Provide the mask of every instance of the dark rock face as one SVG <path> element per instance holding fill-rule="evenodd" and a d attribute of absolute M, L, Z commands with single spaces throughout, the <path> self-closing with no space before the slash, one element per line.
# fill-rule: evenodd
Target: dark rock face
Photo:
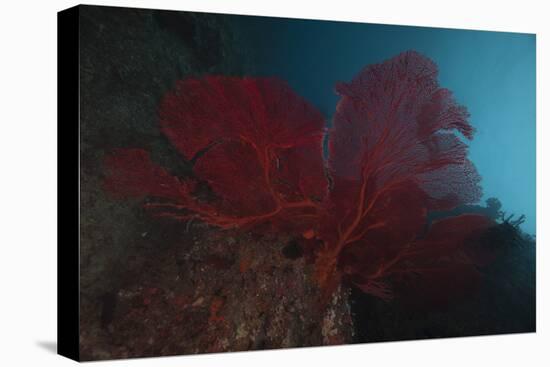
<path fill-rule="evenodd" d="M 165 251 L 149 250 L 145 262 L 139 266 L 129 263 L 124 285 L 117 288 L 116 308 L 108 321 L 104 318 L 106 306 L 110 311 L 114 302 L 108 297 L 104 297 L 100 326 L 94 318 L 84 320 L 81 338 L 83 353 L 88 359 L 150 356 L 296 347 L 351 343 L 351 323 L 346 292 L 340 291 L 335 294 L 326 310 L 319 310 L 319 292 L 311 278 L 313 268 L 303 260 L 288 260 L 280 255 L 281 241 L 275 238 L 255 238 L 249 235 L 224 235 L 202 224 L 195 224 Z"/>
<path fill-rule="evenodd" d="M 180 223 L 153 219 L 141 209 L 143 200 L 117 201 L 107 195 L 102 188 L 104 156 L 115 147 L 141 147 L 152 151 L 152 159 L 182 178 L 191 173 L 192 164 L 184 160 L 163 137 L 158 128 L 157 107 L 162 96 L 178 79 L 205 74 L 240 75 L 251 72 L 253 61 L 230 18 L 211 14 L 163 12 L 145 10 L 83 6 L 81 10 L 81 306 L 80 328 L 81 358 L 87 360 L 213 352 L 350 343 L 352 330 L 346 291 L 337 292 L 326 310 L 319 307 L 318 291 L 311 275 L 311 266 L 298 254 L 299 248 L 285 248 L 291 240 L 287 238 L 252 237 L 245 234 L 221 232 L 197 222 Z"/>

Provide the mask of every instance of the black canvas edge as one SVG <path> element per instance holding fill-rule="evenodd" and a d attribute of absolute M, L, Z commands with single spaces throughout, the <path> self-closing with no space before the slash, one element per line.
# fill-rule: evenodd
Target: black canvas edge
<path fill-rule="evenodd" d="M 79 202 L 79 163 L 80 159 L 79 142 L 79 6 L 57 12 L 57 54 L 58 58 L 57 67 L 58 98 L 57 107 L 58 124 L 57 128 L 58 148 L 57 146 L 58 180 L 57 192 L 58 200 L 57 231 L 58 235 L 57 252 L 57 353 L 68 358 L 79 361 L 79 261 L 80 233 Z"/>

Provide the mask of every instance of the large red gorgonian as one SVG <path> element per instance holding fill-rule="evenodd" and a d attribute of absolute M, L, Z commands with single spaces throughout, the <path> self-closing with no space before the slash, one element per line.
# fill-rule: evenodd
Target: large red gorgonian
<path fill-rule="evenodd" d="M 415 288 L 410 284 L 421 281 L 439 292 L 438 284 L 459 279 L 470 280 L 476 275 L 476 255 L 467 245 L 492 223 L 484 216 L 464 215 L 435 222 L 426 231 L 427 213 L 432 210 L 447 210 L 462 204 L 476 202 L 480 199 L 479 176 L 467 156 L 467 147 L 456 134 L 471 140 L 473 133 L 466 109 L 456 104 L 449 90 L 438 87 L 437 67 L 431 60 L 410 50 L 380 64 L 368 66 L 349 83 L 336 85 L 340 98 L 332 127 L 328 132 L 329 146 L 328 163 L 323 160 L 322 142 L 325 132 L 325 119 L 313 106 L 293 92 L 287 84 L 277 79 L 209 76 L 182 80 L 162 100 L 159 113 L 161 130 L 187 160 L 194 162 L 194 178 L 179 178 L 153 163 L 147 151 L 140 149 L 118 149 L 106 158 L 107 175 L 105 186 L 109 192 L 122 196 L 149 196 L 157 201 L 145 203 L 154 215 L 165 216 L 185 221 L 196 218 L 222 229 L 240 228 L 301 234 L 305 240 L 314 243 L 316 278 L 321 288 L 329 295 L 344 276 L 364 291 L 385 299 L 393 298 L 394 290 Z M 197 183 L 206 182 L 214 195 L 208 200 L 200 199 L 194 194 Z"/>
<path fill-rule="evenodd" d="M 147 204 L 147 208 L 156 208 L 155 214 L 185 220 L 195 217 L 223 229 L 249 227 L 264 223 L 280 228 L 308 230 L 316 223 L 327 189 L 322 152 L 322 140 L 324 132 L 324 118 L 312 106 L 293 92 L 287 84 L 275 79 L 261 79 L 221 77 L 207 77 L 203 79 L 188 79 L 177 83 L 175 90 L 166 95 L 160 107 L 160 129 L 187 160 L 194 160 L 195 179 L 183 180 L 169 175 L 167 171 L 154 165 L 146 151 L 122 149 L 114 152 L 107 159 L 106 163 L 110 174 L 106 182 L 107 190 L 123 195 L 145 195 L 154 197 L 162 201 Z M 192 194 L 196 184 L 201 181 L 206 182 L 217 196 L 213 201 L 200 201 Z M 182 215 L 182 208 L 188 211 Z"/>

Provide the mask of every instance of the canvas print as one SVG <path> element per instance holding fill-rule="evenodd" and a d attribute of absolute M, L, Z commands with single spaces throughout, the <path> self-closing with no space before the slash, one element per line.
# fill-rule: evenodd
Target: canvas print
<path fill-rule="evenodd" d="M 535 35 L 527 34 L 127 8 L 79 6 L 80 143 L 80 271 L 79 347 L 81 360 L 93 360 L 255 350 L 527 332 L 535 332 Z"/>

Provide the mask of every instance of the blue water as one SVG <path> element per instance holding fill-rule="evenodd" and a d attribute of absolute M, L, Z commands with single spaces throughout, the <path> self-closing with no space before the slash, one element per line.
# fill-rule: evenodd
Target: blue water
<path fill-rule="evenodd" d="M 288 81 L 295 90 L 315 105 L 330 119 L 338 99 L 334 91 L 336 81 L 349 81 L 367 64 L 380 62 L 406 50 L 414 49 L 429 57 L 438 64 L 440 71 L 440 84 L 453 91 L 458 101 L 467 107 L 471 115 L 471 123 L 478 131 L 470 146 L 470 156 L 482 177 L 483 201 L 489 197 L 498 197 L 503 205 L 503 210 L 510 214 L 527 215 L 522 228 L 526 233 L 535 234 L 536 211 L 535 180 L 535 35 L 498 32 L 490 32 L 333 22 L 325 22 L 256 17 L 241 17 L 239 21 L 252 41 L 254 51 L 259 57 L 256 75 L 276 75 Z"/>

